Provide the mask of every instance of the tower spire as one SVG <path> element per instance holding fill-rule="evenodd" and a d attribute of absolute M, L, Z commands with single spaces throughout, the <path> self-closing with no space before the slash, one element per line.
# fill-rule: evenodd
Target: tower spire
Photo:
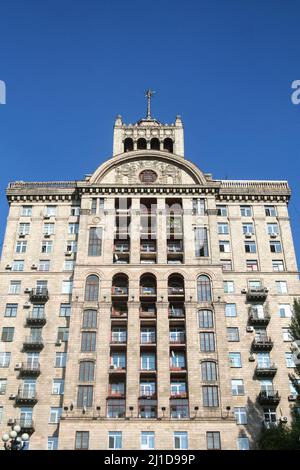
<path fill-rule="evenodd" d="M 152 119 L 151 110 L 151 98 L 155 93 L 155 91 L 148 89 L 146 92 L 145 96 L 147 97 L 147 114 L 146 118 L 147 120 L 151 120 Z"/>

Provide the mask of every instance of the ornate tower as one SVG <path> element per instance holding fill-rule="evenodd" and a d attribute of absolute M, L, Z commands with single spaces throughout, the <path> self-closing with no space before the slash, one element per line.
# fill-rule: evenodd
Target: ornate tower
<path fill-rule="evenodd" d="M 184 136 L 182 120 L 179 115 L 176 116 L 175 123 L 171 124 L 163 124 L 153 117 L 151 113 L 151 98 L 155 92 L 149 90 L 146 92 L 147 102 L 147 112 L 146 117 L 141 119 L 134 124 L 124 124 L 120 115 L 117 116 L 114 126 L 113 151 L 113 156 L 128 152 L 135 150 L 144 150 L 148 149 L 166 151 L 174 154 L 178 156 L 184 157 Z"/>

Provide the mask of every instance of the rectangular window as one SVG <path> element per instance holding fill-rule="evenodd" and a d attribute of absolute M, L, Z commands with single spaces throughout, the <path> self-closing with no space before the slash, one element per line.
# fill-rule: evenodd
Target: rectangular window
<path fill-rule="evenodd" d="M 53 379 L 52 386 L 52 394 L 55 395 L 63 395 L 64 391 L 64 380 L 62 379 Z"/>
<path fill-rule="evenodd" d="M 94 227 L 90 228 L 89 235 L 88 256 L 101 256 L 102 250 L 102 228 L 98 228 Z"/>
<path fill-rule="evenodd" d="M 40 260 L 39 262 L 38 269 L 39 271 L 43 271 L 46 272 L 50 271 L 50 261 L 48 260 Z"/>
<path fill-rule="evenodd" d="M 194 198 L 193 201 L 193 214 L 202 216 L 205 215 L 206 203 L 205 199 L 201 198 Z"/>
<path fill-rule="evenodd" d="M 16 250 L 15 248 L 16 253 L 26 253 L 27 245 L 27 241 L 17 241 L 16 246 Z"/>
<path fill-rule="evenodd" d="M 273 271 L 277 272 L 281 272 L 284 271 L 284 264 L 282 260 L 274 260 L 273 259 L 272 264 Z"/>
<path fill-rule="evenodd" d="M 82 352 L 91 352 L 95 351 L 96 343 L 96 332 L 82 332 L 81 349 Z"/>
<path fill-rule="evenodd" d="M 6 304 L 5 315 L 5 317 L 16 317 L 17 315 L 18 304 Z"/>
<path fill-rule="evenodd" d="M 219 241 L 219 251 L 222 253 L 230 253 L 231 249 L 230 248 L 230 242 L 228 241 Z"/>
<path fill-rule="evenodd" d="M 48 438 L 48 442 L 47 449 L 48 451 L 57 450 L 58 450 L 58 437 L 54 437 L 50 436 Z"/>
<path fill-rule="evenodd" d="M 208 240 L 207 228 L 201 227 L 196 227 L 195 232 L 195 256 L 198 257 L 209 257 Z"/>
<path fill-rule="evenodd" d="M 155 370 L 156 368 L 156 360 L 155 353 L 141 353 L 140 362 L 141 370 Z"/>
<path fill-rule="evenodd" d="M 73 254 L 71 253 L 77 253 L 77 241 L 70 240 L 68 241 L 67 242 L 67 247 L 66 249 L 67 253 Z"/>
<path fill-rule="evenodd" d="M 84 310 L 83 315 L 83 317 L 82 328 L 89 329 L 93 329 L 97 328 L 97 312 L 98 311 L 89 309 L 90 310 Z"/>
<path fill-rule="evenodd" d="M 7 379 L 0 379 L 0 395 L 5 395 L 6 391 L 7 381 Z"/>
<path fill-rule="evenodd" d="M 231 342 L 238 342 L 239 340 L 239 329 L 236 327 L 228 327 L 227 330 L 227 340 Z"/>
<path fill-rule="evenodd" d="M 279 233 L 279 228 L 277 223 L 268 223 L 267 226 L 267 233 L 270 235 L 278 235 Z"/>
<path fill-rule="evenodd" d="M 77 403 L 77 407 L 83 408 L 84 407 L 88 408 L 92 407 L 93 403 L 93 386 L 87 385 L 80 385 L 79 387 L 78 385 Z"/>
<path fill-rule="evenodd" d="M 287 294 L 288 292 L 287 286 L 287 282 L 285 281 L 276 281 L 276 290 L 278 294 Z"/>
<path fill-rule="evenodd" d="M 229 234 L 229 227 L 228 223 L 218 223 L 218 234 Z"/>
<path fill-rule="evenodd" d="M 1 368 L 5 368 L 9 367 L 10 364 L 11 354 L 10 352 L 0 352 L 0 366 Z"/>
<path fill-rule="evenodd" d="M 154 443 L 155 436 L 154 432 L 141 432 L 141 449 L 144 450 L 150 450 L 155 448 L 155 441 Z"/>
<path fill-rule="evenodd" d="M 51 241 L 45 240 L 43 241 L 42 242 L 42 246 L 41 251 L 42 253 L 46 253 L 48 254 L 52 253 L 53 247 L 53 242 Z"/>
<path fill-rule="evenodd" d="M 267 352 L 259 352 L 261 353 L 257 353 L 257 367 L 262 369 L 263 368 L 269 368 L 271 364 L 270 358 L 270 354 Z"/>
<path fill-rule="evenodd" d="M 246 425 L 247 423 L 247 415 L 246 408 L 244 407 L 235 407 L 234 410 L 234 414 L 236 419 L 236 423 L 240 425 Z"/>
<path fill-rule="evenodd" d="M 59 327 L 58 329 L 57 342 L 61 341 L 62 342 L 66 342 L 68 341 L 69 333 L 69 328 L 65 327 Z"/>
<path fill-rule="evenodd" d="M 203 406 L 206 407 L 218 407 L 219 405 L 218 392 L 218 387 L 216 386 L 203 386 L 202 388 L 203 402 Z"/>
<path fill-rule="evenodd" d="M 253 223 L 243 223 L 242 228 L 243 226 L 243 234 L 246 235 L 253 235 L 254 233 L 254 227 Z"/>
<path fill-rule="evenodd" d="M 270 251 L 273 253 L 280 253 L 282 252 L 282 248 L 281 243 L 280 241 L 270 241 Z"/>
<path fill-rule="evenodd" d="M 56 216 L 57 207 L 53 205 L 48 205 L 50 206 L 46 206 L 45 212 L 45 216 L 49 217 Z"/>
<path fill-rule="evenodd" d="M 237 315 L 236 304 L 233 304 L 229 303 L 225 305 L 225 316 L 228 317 L 236 317 Z"/>
<path fill-rule="evenodd" d="M 59 316 L 62 317 L 70 317 L 71 315 L 71 305 L 69 304 L 63 303 L 60 305 L 60 309 Z"/>
<path fill-rule="evenodd" d="M 282 318 L 291 318 L 292 316 L 292 310 L 290 305 L 288 304 L 280 304 L 279 307 L 279 316 Z"/>
<path fill-rule="evenodd" d="M 243 451 L 247 450 L 250 450 L 249 438 L 247 437 L 238 437 L 237 442 L 238 451 L 239 450 Z"/>
<path fill-rule="evenodd" d="M 71 216 L 79 216 L 80 214 L 80 206 L 72 206 L 71 209 Z"/>
<path fill-rule="evenodd" d="M 258 261 L 256 260 L 246 260 L 246 267 L 247 271 L 258 271 Z"/>
<path fill-rule="evenodd" d="M 228 213 L 227 208 L 227 206 L 223 205 L 216 205 L 217 213 L 218 216 L 223 216 L 227 217 Z"/>
<path fill-rule="evenodd" d="M 202 381 L 207 382 L 216 381 L 217 379 L 217 367 L 215 362 L 211 361 L 203 361 L 201 364 L 201 371 Z"/>
<path fill-rule="evenodd" d="M 277 213 L 275 206 L 265 206 L 265 215 L 268 217 L 276 217 Z"/>
<path fill-rule="evenodd" d="M 46 235 L 53 235 L 55 232 L 55 224 L 53 223 L 44 223 L 43 228 L 43 234 Z"/>
<path fill-rule="evenodd" d="M 32 206 L 22 206 L 21 215 L 22 216 L 31 217 L 32 215 Z"/>
<path fill-rule="evenodd" d="M 63 269 L 66 271 L 74 271 L 75 265 L 75 261 L 71 260 L 64 260 L 64 265 Z"/>
<path fill-rule="evenodd" d="M 69 223 L 68 230 L 68 234 L 71 235 L 77 235 L 79 232 L 79 224 L 77 223 Z"/>
<path fill-rule="evenodd" d="M 286 352 L 285 355 L 286 364 L 287 368 L 295 368 L 295 364 L 293 356 L 293 353 L 291 352 Z"/>
<path fill-rule="evenodd" d="M 73 282 L 69 280 L 65 281 L 63 281 L 62 286 L 62 293 L 65 294 L 71 294 L 72 292 L 73 286 Z"/>
<path fill-rule="evenodd" d="M 256 242 L 252 241 L 248 241 L 244 243 L 245 248 L 245 252 L 248 253 L 256 253 L 257 249 L 256 251 Z"/>
<path fill-rule="evenodd" d="M 14 260 L 12 264 L 12 271 L 20 272 L 24 271 L 24 260 Z"/>
<path fill-rule="evenodd" d="M 55 360 L 55 367 L 58 368 L 62 368 L 66 366 L 67 357 L 67 353 L 56 353 Z"/>
<path fill-rule="evenodd" d="M 19 235 L 28 235 L 30 232 L 30 223 L 20 223 L 19 226 Z"/>
<path fill-rule="evenodd" d="M 76 431 L 75 444 L 75 450 L 88 450 L 89 448 L 89 432 L 87 431 Z"/>
<path fill-rule="evenodd" d="M 14 333 L 14 328 L 12 327 L 3 327 L 2 331 L 1 340 L 3 342 L 11 342 L 13 341 Z"/>
<path fill-rule="evenodd" d="M 220 432 L 208 432 L 206 433 L 207 443 L 207 449 L 210 450 L 220 450 L 221 448 Z"/>
<path fill-rule="evenodd" d="M 211 352 L 215 351 L 215 344 L 214 333 L 210 332 L 205 332 L 201 333 L 200 334 L 200 351 L 203 352 Z"/>
<path fill-rule="evenodd" d="M 0 424 L 4 423 L 3 422 L 3 417 L 4 415 L 3 410 L 3 406 L 0 406 Z"/>
<path fill-rule="evenodd" d="M 232 396 L 244 395 L 245 391 L 244 390 L 244 384 L 242 379 L 234 379 L 232 380 L 231 381 Z"/>
<path fill-rule="evenodd" d="M 229 352 L 229 357 L 230 367 L 237 368 L 238 368 L 242 367 L 241 358 L 241 354 L 238 352 Z"/>
<path fill-rule="evenodd" d="M 251 206 L 240 206 L 241 216 L 244 217 L 251 217 L 252 215 L 252 211 Z"/>
<path fill-rule="evenodd" d="M 108 446 L 109 449 L 122 449 L 122 432 L 118 432 L 114 431 L 115 432 L 109 432 L 108 439 L 109 439 Z"/>
<path fill-rule="evenodd" d="M 200 310 L 198 313 L 198 317 L 199 327 L 202 328 L 212 328 L 214 327 L 213 316 L 213 312 L 210 310 Z"/>
<path fill-rule="evenodd" d="M 91 201 L 91 214 L 93 215 L 97 214 L 97 198 L 92 198 Z"/>
<path fill-rule="evenodd" d="M 9 292 L 11 294 L 20 294 L 21 288 L 21 281 L 10 281 Z"/>
<path fill-rule="evenodd" d="M 225 271 L 232 271 L 232 261 L 230 260 L 220 260 L 222 266 L 222 270 Z"/>
<path fill-rule="evenodd" d="M 293 340 L 293 339 L 290 333 L 290 332 L 289 328 L 282 328 L 282 331 L 283 341 L 288 342 L 294 341 Z"/>
<path fill-rule="evenodd" d="M 234 293 L 234 281 L 224 281 L 223 283 L 224 289 L 224 293 Z"/>
<path fill-rule="evenodd" d="M 59 423 L 61 416 L 62 412 L 62 408 L 60 407 L 51 407 L 50 410 L 49 423 L 55 424 Z"/>
<path fill-rule="evenodd" d="M 174 449 L 183 450 L 189 449 L 188 448 L 188 433 L 186 432 L 174 432 L 173 436 L 174 444 Z"/>

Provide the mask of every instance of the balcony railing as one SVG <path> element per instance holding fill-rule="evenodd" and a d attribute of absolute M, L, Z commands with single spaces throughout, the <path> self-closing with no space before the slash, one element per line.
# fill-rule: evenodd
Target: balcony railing
<path fill-rule="evenodd" d="M 169 287 L 168 288 L 168 295 L 171 296 L 169 295 L 174 295 L 183 296 L 184 294 L 184 289 L 183 287 L 171 286 Z"/>
<path fill-rule="evenodd" d="M 129 251 L 129 244 L 118 244 L 114 245 L 114 252 L 119 254 L 124 253 L 128 253 Z"/>
<path fill-rule="evenodd" d="M 127 318 L 128 314 L 128 311 L 125 309 L 121 309 L 113 308 L 111 311 L 111 317 L 116 318 Z"/>
<path fill-rule="evenodd" d="M 151 345 L 156 344 L 156 337 L 154 333 L 153 335 L 152 335 L 148 337 L 142 337 L 140 338 L 140 342 L 141 346 L 145 345 L 148 346 L 146 345 Z"/>
<path fill-rule="evenodd" d="M 122 286 L 113 286 L 112 289 L 112 295 L 119 296 L 127 296 L 128 294 L 128 287 Z"/>
<path fill-rule="evenodd" d="M 19 389 L 18 393 L 15 400 L 16 402 L 16 404 L 30 405 L 34 405 L 38 401 L 37 399 L 37 395 L 35 391 L 23 389 Z"/>
<path fill-rule="evenodd" d="M 258 377 L 263 377 L 265 376 L 272 377 L 276 374 L 277 370 L 277 366 L 275 364 L 271 364 L 269 365 L 257 365 L 257 367 L 255 369 L 255 375 Z"/>
<path fill-rule="evenodd" d="M 254 338 L 252 344 L 252 350 L 257 351 L 267 351 L 271 350 L 273 346 L 273 342 L 270 337 L 266 336 L 263 336 Z"/>
<path fill-rule="evenodd" d="M 173 392 L 172 391 L 170 399 L 171 398 L 172 399 L 184 399 L 188 397 L 188 396 L 187 392 Z"/>
<path fill-rule="evenodd" d="M 256 308 L 250 307 L 249 310 L 249 322 L 253 324 L 258 324 L 256 325 L 262 324 L 260 325 L 268 324 L 270 320 L 270 314 L 266 311 L 264 310 L 263 314 L 259 313 Z"/>
<path fill-rule="evenodd" d="M 171 308 L 168 310 L 169 318 L 183 318 L 185 317 L 184 310 L 183 308 Z"/>
<path fill-rule="evenodd" d="M 47 288 L 42 287 L 39 287 L 32 289 L 29 294 L 30 300 L 36 302 L 46 302 L 49 298 L 49 292 Z"/>
<path fill-rule="evenodd" d="M 183 248 L 181 244 L 173 244 L 175 245 L 168 244 L 167 247 L 167 251 L 169 254 L 172 253 L 181 253 L 183 250 Z"/>
<path fill-rule="evenodd" d="M 39 350 L 43 348 L 44 347 L 44 343 L 42 337 L 33 337 L 29 336 L 25 338 L 23 345 L 24 349 L 34 349 Z"/>
<path fill-rule="evenodd" d="M 278 391 L 272 390 L 262 390 L 259 394 L 257 398 L 259 403 L 262 405 L 278 405 L 280 401 L 280 397 Z"/>
<path fill-rule="evenodd" d="M 268 294 L 268 289 L 264 287 L 259 287 L 255 288 L 249 288 L 246 293 L 246 296 L 247 300 L 252 301 L 261 300 L 261 301 L 266 299 Z"/>
<path fill-rule="evenodd" d="M 181 334 L 179 334 L 175 337 L 170 337 L 169 341 L 171 345 L 172 344 L 184 344 L 185 342 L 185 334 L 183 333 Z"/>
<path fill-rule="evenodd" d="M 26 321 L 26 323 L 28 326 L 33 325 L 45 325 L 46 323 L 46 317 L 45 313 L 36 313 L 32 312 L 27 316 Z"/>
<path fill-rule="evenodd" d="M 140 295 L 145 296 L 156 296 L 156 288 L 154 287 L 141 287 L 140 290 Z"/>
<path fill-rule="evenodd" d="M 155 253 L 156 251 L 156 245 L 154 244 L 142 244 L 140 249 L 141 253 Z"/>
<path fill-rule="evenodd" d="M 40 366 L 39 362 L 27 362 L 23 363 L 22 364 L 20 371 L 20 374 L 24 376 L 38 376 L 40 373 Z"/>

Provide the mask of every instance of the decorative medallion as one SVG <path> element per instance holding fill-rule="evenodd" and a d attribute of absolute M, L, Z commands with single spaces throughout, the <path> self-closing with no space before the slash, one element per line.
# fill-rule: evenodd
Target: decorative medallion
<path fill-rule="evenodd" d="M 157 179 L 157 175 L 153 170 L 149 169 L 145 169 L 139 174 L 139 178 L 142 183 L 154 183 Z"/>

